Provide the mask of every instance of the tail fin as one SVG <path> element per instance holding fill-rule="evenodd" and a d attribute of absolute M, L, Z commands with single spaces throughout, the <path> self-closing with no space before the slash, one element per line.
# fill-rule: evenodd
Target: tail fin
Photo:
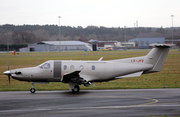
<path fill-rule="evenodd" d="M 155 47 L 146 55 L 145 59 L 146 58 L 144 62 L 148 64 L 152 64 L 153 66 L 153 68 L 149 70 L 144 72 L 144 73 L 148 73 L 157 72 L 161 71 L 161 69 L 163 65 L 169 51 L 170 47 L 176 46 L 173 44 L 150 44 L 150 46 Z"/>

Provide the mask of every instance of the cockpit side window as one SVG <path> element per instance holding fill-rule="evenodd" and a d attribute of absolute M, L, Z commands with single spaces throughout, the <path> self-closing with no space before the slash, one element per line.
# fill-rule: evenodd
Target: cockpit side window
<path fill-rule="evenodd" d="M 43 65 L 44 69 L 49 69 L 50 67 L 50 65 L 51 64 L 47 63 Z"/>
<path fill-rule="evenodd" d="M 50 64 L 48 63 L 44 63 L 38 66 L 38 67 L 42 69 L 49 69 L 50 68 Z"/>

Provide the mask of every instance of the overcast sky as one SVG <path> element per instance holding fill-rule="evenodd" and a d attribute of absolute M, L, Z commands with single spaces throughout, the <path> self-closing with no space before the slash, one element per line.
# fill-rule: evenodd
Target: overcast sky
<path fill-rule="evenodd" d="M 126 26 L 129 27 L 133 27 L 137 20 L 138 22 L 138 26 L 145 27 L 172 27 L 172 19 L 171 15 L 174 15 L 173 24 L 175 27 L 180 26 L 180 0 L 0 0 L 0 25 L 7 24 L 22 25 L 27 24 L 33 25 L 37 24 L 40 25 L 44 25 L 48 24 L 49 25 L 53 24 L 55 25 L 59 25 L 59 21 L 58 16 L 61 16 L 60 24 L 64 26 L 81 26 L 85 27 L 91 25 L 97 26 L 114 27 L 122 27 Z"/>

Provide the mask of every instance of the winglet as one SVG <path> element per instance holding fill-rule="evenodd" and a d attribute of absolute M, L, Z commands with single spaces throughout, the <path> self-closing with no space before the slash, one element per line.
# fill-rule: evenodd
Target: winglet
<path fill-rule="evenodd" d="M 98 61 L 98 62 L 102 61 L 103 57 L 101 57 Z"/>

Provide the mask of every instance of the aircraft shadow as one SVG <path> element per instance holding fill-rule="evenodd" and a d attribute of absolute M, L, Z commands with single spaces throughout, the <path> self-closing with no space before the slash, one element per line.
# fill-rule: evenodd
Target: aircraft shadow
<path fill-rule="evenodd" d="M 89 91 L 82 91 L 82 90 L 78 93 L 74 93 L 70 91 L 61 92 L 58 94 L 62 94 L 66 96 L 78 96 L 85 95 L 91 92 Z"/>

